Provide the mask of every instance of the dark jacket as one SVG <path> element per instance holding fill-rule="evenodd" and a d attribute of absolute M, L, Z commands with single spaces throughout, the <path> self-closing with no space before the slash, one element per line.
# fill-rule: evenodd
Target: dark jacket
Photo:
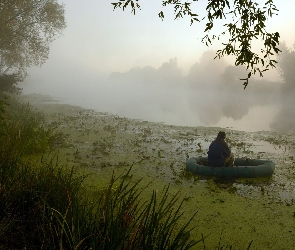
<path fill-rule="evenodd" d="M 231 152 L 231 151 L 224 139 L 218 137 L 210 144 L 208 154 L 208 158 L 209 166 L 216 167 L 222 167 L 224 164 L 226 158 L 230 156 Z"/>

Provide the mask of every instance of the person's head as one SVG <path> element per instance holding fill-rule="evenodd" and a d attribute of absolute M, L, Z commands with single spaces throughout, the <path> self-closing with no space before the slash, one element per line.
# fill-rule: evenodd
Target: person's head
<path fill-rule="evenodd" d="M 226 136 L 225 132 L 221 131 L 220 131 L 217 136 L 218 137 L 222 139 L 225 139 L 226 137 Z"/>

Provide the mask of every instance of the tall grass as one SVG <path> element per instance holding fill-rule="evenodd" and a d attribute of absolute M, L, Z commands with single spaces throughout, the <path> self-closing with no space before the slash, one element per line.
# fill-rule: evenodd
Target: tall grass
<path fill-rule="evenodd" d="M 19 163 L 12 166 L 5 164 L 1 164 L 1 173 L 5 169 L 12 170 L 7 178 L 1 178 L 1 188 L 0 195 L 1 203 L 0 207 L 1 215 L 1 223 L 0 244 L 9 248 L 27 248 L 32 249 L 36 248 L 40 249 L 41 246 L 46 243 L 51 243 L 44 234 L 47 226 L 50 220 L 51 212 L 51 207 L 64 213 L 66 209 L 65 205 L 68 203 L 69 194 L 77 197 L 83 178 L 83 176 L 78 177 L 74 177 L 74 169 L 66 172 L 60 167 L 52 161 L 48 163 L 44 163 L 40 166 L 33 166 L 30 164 L 23 165 Z M 46 249 L 51 249 L 48 244 Z"/>
<path fill-rule="evenodd" d="M 190 229 L 189 224 L 179 225 L 179 220 L 182 216 L 181 205 L 178 201 L 180 195 L 176 194 L 170 197 L 167 187 L 159 197 L 156 192 L 152 193 L 149 200 L 145 201 L 140 198 L 143 189 L 139 188 L 140 181 L 131 182 L 127 175 L 119 178 L 112 177 L 109 184 L 106 188 L 92 192 L 83 186 L 83 182 L 87 176 L 81 174 L 74 168 L 70 169 L 59 164 L 57 158 L 47 159 L 42 159 L 40 164 L 22 163 L 21 158 L 24 154 L 45 152 L 53 142 L 60 139 L 53 130 L 45 126 L 41 114 L 33 110 L 29 105 L 11 99 L 7 102 L 1 102 L 0 109 L 0 138 L 2 142 L 0 148 L 0 249 L 7 249 L 188 249 L 197 243 L 189 238 Z"/>
<path fill-rule="evenodd" d="M 146 202 L 140 199 L 141 191 L 137 182 L 133 183 L 127 178 L 116 178 L 112 177 L 108 187 L 97 191 L 95 199 L 87 197 L 83 183 L 86 176 L 78 174 L 75 169 L 66 170 L 55 161 L 42 161 L 41 166 L 16 164 L 9 178 L 1 178 L 0 203 L 0 244 L 3 248 L 12 249 L 137 249 L 189 249 L 197 243 L 189 238 L 190 229 L 189 222 L 183 225 L 177 225 L 182 215 L 180 210 L 181 204 L 176 206 L 179 196 L 176 194 L 169 198 L 168 186 L 158 199 L 156 192 L 152 193 L 150 201 Z M 2 164 L 0 172 L 9 166 Z"/>
<path fill-rule="evenodd" d="M 58 144 L 64 143 L 64 136 L 56 130 L 56 124 L 45 125 L 43 114 L 35 110 L 28 104 L 23 103 L 15 98 L 11 97 L 4 102 L 3 100 L 0 106 L 0 138 L 1 142 L 0 147 L 0 158 L 6 161 L 10 159 L 17 159 L 25 154 L 42 153 Z"/>
<path fill-rule="evenodd" d="M 40 113 L 36 112 L 28 105 L 12 100 L 0 102 L 0 245 L 0 249 L 76 249 L 123 250 L 166 249 L 185 250 L 190 249 L 202 240 L 205 249 L 204 239 L 192 240 L 190 236 L 192 218 L 185 223 L 181 222 L 183 215 L 179 192 L 171 196 L 168 185 L 159 195 L 155 190 L 148 199 L 142 200 L 144 187 L 140 186 L 140 180 L 134 182 L 129 176 L 131 169 L 123 176 L 117 177 L 113 175 L 110 179 L 109 185 L 102 189 L 92 190 L 84 186 L 86 175 L 80 173 L 77 169 L 60 165 L 57 157 L 41 160 L 39 164 L 24 163 L 20 160 L 24 154 L 44 152 L 62 141 L 63 137 L 51 127 L 46 126 Z M 232 249 L 232 247 L 220 245 L 218 249 Z"/>

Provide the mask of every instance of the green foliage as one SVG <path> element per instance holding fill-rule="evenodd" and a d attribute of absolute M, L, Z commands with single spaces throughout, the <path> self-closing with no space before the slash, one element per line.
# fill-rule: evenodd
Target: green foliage
<path fill-rule="evenodd" d="M 77 169 L 61 166 L 56 157 L 46 160 L 42 159 L 39 164 L 25 163 L 20 159 L 24 154 L 45 152 L 57 138 L 55 130 L 45 126 L 42 115 L 34 110 L 29 106 L 11 98 L 0 102 L 1 131 L 0 164 L 0 249 L 7 249 L 163 249 L 189 249 L 197 243 L 189 238 L 190 233 L 189 222 L 181 226 L 178 222 L 182 216 L 181 207 L 182 203 L 178 201 L 179 193 L 170 197 L 167 186 L 160 196 L 155 191 L 147 202 L 139 198 L 144 189 L 139 187 L 140 181 L 133 182 L 129 175 L 131 169 L 123 176 L 118 178 L 112 177 L 108 187 L 101 189 L 86 189 L 83 185 L 86 175 L 77 173 Z"/>
<path fill-rule="evenodd" d="M 3 93 L 3 92 L 7 92 L 13 94 L 19 94 L 21 93 L 21 89 L 17 86 L 17 82 L 18 83 L 20 79 L 18 74 L 0 74 L 0 95 L 4 94 Z"/>
<path fill-rule="evenodd" d="M 50 247 L 53 242 L 54 235 L 50 235 L 56 233 L 51 226 L 53 220 L 52 207 L 58 210 L 62 213 L 66 213 L 70 199 L 77 200 L 79 191 L 83 180 L 86 176 L 75 176 L 75 169 L 65 171 L 52 160 L 48 162 L 43 161 L 41 166 L 33 166 L 29 164 L 22 164 L 2 162 L 0 166 L 1 175 L 0 182 L 1 188 L 0 219 L 1 223 L 0 245 L 8 249 L 40 249 L 44 243 L 43 249 L 56 249 Z M 52 228 L 52 232 L 47 231 Z"/>
<path fill-rule="evenodd" d="M 26 75 L 26 68 L 35 65 L 42 65 L 48 57 L 49 49 L 49 45 L 65 26 L 64 13 L 64 8 L 55 0 L 17 0 L 13 1 L 7 0 L 1 0 L 0 5 L 0 74 L 5 74 L 11 70 L 18 73 L 23 77 Z"/>
<path fill-rule="evenodd" d="M 143 202 L 139 197 L 142 191 L 138 187 L 139 181 L 132 183 L 128 177 L 129 172 L 121 178 L 112 178 L 107 188 L 95 191 L 95 200 L 85 196 L 83 182 L 87 176 L 77 174 L 75 169 L 66 170 L 55 161 L 51 160 L 47 162 L 43 160 L 41 166 L 13 164 L 1 164 L 0 191 L 0 227 L 1 231 L 0 242 L 2 249 L 17 249 L 21 248 L 34 249 L 159 249 L 189 249 L 197 243 L 189 237 L 191 229 L 188 228 L 190 221 L 182 226 L 177 223 L 182 215 L 180 211 L 181 205 L 177 205 L 179 194 L 169 197 L 168 186 L 159 197 L 154 191 L 149 201 Z"/>
<path fill-rule="evenodd" d="M 4 129 L 3 128 L 5 124 L 5 108 L 7 104 L 5 101 L 6 101 L 6 98 L 1 99 L 3 100 L 0 99 L 0 129 Z M 4 132 L 2 131 L 0 133 L 1 134 Z"/>
<path fill-rule="evenodd" d="M 180 0 L 162 0 L 162 7 L 172 5 L 174 8 L 175 19 L 183 18 L 185 16 L 189 16 L 191 25 L 195 22 L 200 22 L 206 19 L 204 32 L 207 34 L 201 39 L 207 46 L 212 45 L 213 40 L 220 40 L 220 38 L 229 36 L 228 42 L 222 43 L 224 47 L 216 52 L 216 57 L 220 58 L 226 55 L 232 55 L 236 57 L 235 65 L 245 65 L 249 72 L 247 76 L 243 79 L 244 83 L 244 88 L 246 88 L 251 75 L 259 72 L 260 76 L 271 67 L 275 67 L 276 61 L 271 57 L 280 52 L 279 45 L 279 38 L 280 36 L 278 32 L 270 33 L 266 30 L 266 25 L 267 19 L 277 14 L 278 10 L 271 0 L 266 0 L 262 9 L 256 1 L 246 0 L 233 0 L 235 1 L 224 0 L 208 1 L 206 8 L 207 16 L 200 19 L 198 14 L 193 12 L 192 9 L 198 0 L 194 0 L 189 2 Z M 136 13 L 136 9 L 140 9 L 139 0 L 122 0 L 112 3 L 114 9 L 121 8 L 124 10 L 130 5 L 132 13 Z M 209 33 L 213 28 L 215 24 L 221 20 L 227 20 L 229 19 L 233 20 L 224 24 L 225 30 L 219 34 L 210 35 Z M 264 41 L 264 49 L 261 49 L 262 57 L 252 48 L 252 40 L 260 40 Z M 164 18 L 164 12 L 160 11 L 158 15 L 163 21 Z"/>
<path fill-rule="evenodd" d="M 53 148 L 54 146 L 63 144 L 65 139 L 63 134 L 59 133 L 56 129 L 56 124 L 45 125 L 42 114 L 34 110 L 29 104 L 25 104 L 13 98 L 8 98 L 4 103 L 4 99 L 0 104 L 0 138 L 1 142 L 0 147 L 0 161 L 10 161 L 10 159 L 16 159 L 25 154 L 42 153 L 49 149 Z"/>
<path fill-rule="evenodd" d="M 182 201 L 180 199 L 180 193 L 173 194 L 169 193 L 169 186 L 165 187 L 162 192 L 155 191 L 147 198 L 145 187 L 141 185 L 141 180 L 132 180 L 131 167 L 125 175 L 117 177 L 112 176 L 109 183 L 106 187 L 99 188 L 87 187 L 85 180 L 88 176 L 82 173 L 76 168 L 60 165 L 57 158 L 42 159 L 40 163 L 25 163 L 19 160 L 23 153 L 17 150 L 27 150 L 26 142 L 31 145 L 30 152 L 35 152 L 34 145 L 38 145 L 38 139 L 32 145 L 29 138 L 34 136 L 32 131 L 47 130 L 43 128 L 42 115 L 33 111 L 31 107 L 11 99 L 0 102 L 1 131 L 3 131 L 1 140 L 5 146 L 1 146 L 0 169 L 0 249 L 7 249 L 131 249 L 191 249 L 199 242 L 206 249 L 204 239 L 197 240 L 190 237 L 193 215 L 189 221 L 183 223 Z M 27 128 L 26 133 L 19 133 L 17 140 L 13 139 L 19 128 Z M 234 249 L 230 246 L 220 245 L 218 249 Z M 150 128 L 144 128 L 143 133 L 151 133 Z M 45 132 L 48 138 L 51 133 Z M 43 132 L 39 134 L 42 140 Z M 11 156 L 5 158 L 6 153 Z M 6 142 L 11 140 L 11 145 Z M 15 154 L 10 154 L 11 149 Z M 19 125 L 14 127 L 14 123 Z"/>

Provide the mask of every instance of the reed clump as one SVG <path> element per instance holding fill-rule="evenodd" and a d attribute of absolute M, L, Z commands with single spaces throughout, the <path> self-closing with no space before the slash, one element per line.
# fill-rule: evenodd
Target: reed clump
<path fill-rule="evenodd" d="M 131 170 L 124 176 L 118 177 L 112 176 L 107 187 L 96 190 L 95 196 L 83 185 L 87 175 L 83 174 L 76 169 L 63 166 L 59 163 L 57 157 L 49 159 L 43 159 L 38 163 L 22 162 L 22 157 L 26 154 L 41 153 L 58 144 L 62 137 L 58 132 L 44 124 L 42 115 L 32 110 L 28 104 L 2 101 L 0 105 L 0 137 L 1 141 L 0 152 L 0 249 L 7 249 L 190 249 L 198 242 L 190 239 L 190 220 L 181 226 L 180 220 L 183 214 L 181 210 L 182 204 L 179 200 L 180 194 L 170 195 L 168 185 L 160 195 L 153 191 L 149 200 L 143 200 L 141 194 L 144 189 L 139 187 L 140 180 L 133 182 L 128 177 Z"/>

